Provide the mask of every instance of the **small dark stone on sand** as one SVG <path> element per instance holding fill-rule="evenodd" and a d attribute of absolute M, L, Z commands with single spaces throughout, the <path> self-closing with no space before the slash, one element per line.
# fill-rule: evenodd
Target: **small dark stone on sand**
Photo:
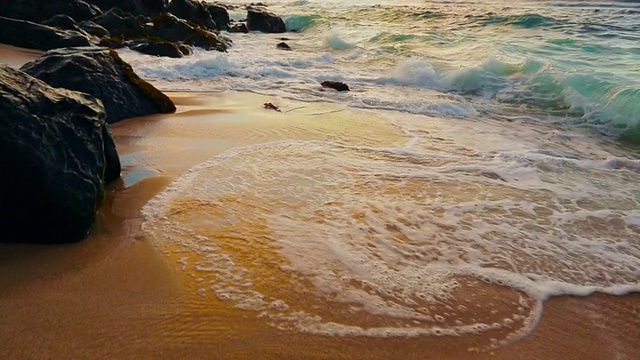
<path fill-rule="evenodd" d="M 286 43 L 284 42 L 280 42 L 282 43 L 279 43 L 275 46 L 279 49 L 288 51 L 292 51 L 291 47 Z"/>
<path fill-rule="evenodd" d="M 333 81 L 325 81 L 321 83 L 322 87 L 326 88 L 330 88 L 334 89 L 338 91 L 350 91 L 350 88 L 345 83 Z"/>
<path fill-rule="evenodd" d="M 263 105 L 265 109 L 269 109 L 277 111 L 277 112 L 281 112 L 281 111 L 278 107 L 271 103 L 264 103 Z"/>

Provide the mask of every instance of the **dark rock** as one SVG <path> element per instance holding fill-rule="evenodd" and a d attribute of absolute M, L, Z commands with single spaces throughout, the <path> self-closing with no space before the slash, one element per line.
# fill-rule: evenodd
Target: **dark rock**
<path fill-rule="evenodd" d="M 211 15 L 207 9 L 202 3 L 192 0 L 172 0 L 168 7 L 168 11 L 172 14 L 178 17 L 189 21 L 208 30 L 216 30 L 217 26 Z"/>
<path fill-rule="evenodd" d="M 242 22 L 240 23 L 235 23 L 230 27 L 228 31 L 232 33 L 248 33 L 249 31 L 248 27 L 247 27 L 246 23 Z"/>
<path fill-rule="evenodd" d="M 206 9 L 209 13 L 211 17 L 216 24 L 218 30 L 228 30 L 229 28 L 230 19 L 228 11 L 224 6 L 213 4 L 206 6 Z"/>
<path fill-rule="evenodd" d="M 324 88 L 330 88 L 334 89 L 338 91 L 350 91 L 349 87 L 345 83 L 332 81 L 325 81 L 320 84 Z"/>
<path fill-rule="evenodd" d="M 100 9 L 81 0 L 51 0 L 44 2 L 41 0 L 3 0 L 0 5 L 1 12 L 2 16 L 15 19 L 19 19 L 34 22 L 41 22 L 60 14 L 69 16 L 77 22 L 87 20 L 96 16 L 100 13 Z"/>
<path fill-rule="evenodd" d="M 259 8 L 263 9 L 267 7 L 266 3 L 258 2 L 256 3 L 251 3 L 245 6 L 246 9 Z"/>
<path fill-rule="evenodd" d="M 116 51 L 100 48 L 62 49 L 47 52 L 38 59 L 25 65 L 20 69 L 52 86 L 84 92 L 102 100 L 107 114 L 107 122 L 112 123 L 128 118 L 160 113 L 170 113 L 175 111 L 175 107 L 169 98 L 147 82 L 139 78 L 128 64 L 121 60 Z"/>
<path fill-rule="evenodd" d="M 72 30 L 80 32 L 82 31 L 78 26 L 74 20 L 70 16 L 59 14 L 61 15 L 56 15 L 49 19 L 41 22 L 42 25 L 46 25 L 52 27 L 54 27 L 65 30 Z"/>
<path fill-rule="evenodd" d="M 190 25 L 184 20 L 180 19 L 173 15 L 168 13 L 167 13 L 151 18 L 153 24 L 151 27 L 147 26 L 145 30 L 152 37 L 164 39 L 165 41 L 177 42 L 181 41 L 195 34 L 195 28 Z"/>
<path fill-rule="evenodd" d="M 208 51 L 213 50 L 223 52 L 227 52 L 227 48 L 230 43 L 226 43 L 224 39 L 218 35 L 214 33 L 204 31 L 202 32 L 198 32 L 192 36 L 184 40 L 185 44 L 204 49 Z"/>
<path fill-rule="evenodd" d="M 151 18 L 147 16 L 143 15 L 138 15 L 134 18 L 141 24 L 145 24 L 151 22 L 152 22 Z"/>
<path fill-rule="evenodd" d="M 98 44 L 100 46 L 109 48 L 114 49 L 118 49 L 124 47 L 124 42 L 122 37 L 114 36 L 109 36 L 111 37 L 106 37 L 101 39 Z"/>
<path fill-rule="evenodd" d="M 182 54 L 186 56 L 190 55 L 192 54 L 192 50 L 190 46 L 182 44 L 178 44 L 178 47 Z"/>
<path fill-rule="evenodd" d="M 209 50 L 225 51 L 230 44 L 230 40 L 219 35 L 219 34 L 205 30 L 201 28 L 193 26 L 186 21 L 168 13 L 152 18 L 153 26 L 145 28 L 151 38 L 157 38 L 172 42 L 182 42 L 185 44 L 200 47 Z"/>
<path fill-rule="evenodd" d="M 183 52 L 180 49 L 177 44 L 171 42 L 161 41 L 144 41 L 131 44 L 129 46 L 130 49 L 146 54 L 150 55 L 167 57 L 176 58 L 180 58 L 184 56 Z"/>
<path fill-rule="evenodd" d="M 275 46 L 279 49 L 288 51 L 292 51 L 291 47 L 286 43 L 284 42 L 280 42 L 282 43 L 279 43 Z"/>
<path fill-rule="evenodd" d="M 138 6 L 142 12 L 142 14 L 146 15 L 151 16 L 166 12 L 168 7 L 168 0 L 138 0 L 139 5 Z"/>
<path fill-rule="evenodd" d="M 125 12 L 118 8 L 114 8 L 96 17 L 92 21 L 108 30 L 111 36 L 116 36 L 131 39 L 144 38 L 148 36 L 142 24 L 131 14 Z"/>
<path fill-rule="evenodd" d="M 0 43 L 26 48 L 42 50 L 46 50 L 64 47 L 90 46 L 90 41 L 86 36 L 76 31 L 56 29 L 45 25 L 37 24 L 27 21 L 11 19 L 0 16 Z"/>
<path fill-rule="evenodd" d="M 267 109 L 274 110 L 278 112 L 282 112 L 281 111 L 278 106 L 277 106 L 272 103 L 268 102 L 263 104 L 264 108 Z"/>
<path fill-rule="evenodd" d="M 254 31 L 260 31 L 266 33 L 282 33 L 286 32 L 286 27 L 283 19 L 277 16 L 262 9 L 250 8 L 247 14 L 247 26 L 249 30 Z"/>
<path fill-rule="evenodd" d="M 87 33 L 100 38 L 108 37 L 111 35 L 109 31 L 108 30 L 92 21 L 84 21 L 77 24 L 79 28 L 86 32 Z"/>
<path fill-rule="evenodd" d="M 146 15 L 153 16 L 167 11 L 168 0 L 83 0 L 99 7 L 103 11 L 107 11 L 114 8 L 119 8 L 126 12 L 136 15 Z"/>
<path fill-rule="evenodd" d="M 103 177 L 102 179 L 104 184 L 108 184 L 120 178 L 121 172 L 121 164 L 120 159 L 114 139 L 108 124 L 105 124 L 102 131 L 102 136 L 104 145 L 103 146 L 105 161 L 105 167 Z"/>
<path fill-rule="evenodd" d="M 0 64 L 0 152 L 3 156 L 0 166 L 3 175 L 0 179 L 0 187 L 4 189 L 0 195 L 0 227 L 4 230 L 0 242 L 11 242 L 44 244 L 74 242 L 83 239 L 91 228 L 97 211 L 104 197 L 104 184 L 119 177 L 120 165 L 115 145 L 105 122 L 105 111 L 100 101 L 86 94 L 64 89 L 56 89 L 26 74 Z"/>

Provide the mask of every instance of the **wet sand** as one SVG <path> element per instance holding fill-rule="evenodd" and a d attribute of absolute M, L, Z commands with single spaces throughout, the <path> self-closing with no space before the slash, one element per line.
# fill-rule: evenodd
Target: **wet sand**
<path fill-rule="evenodd" d="M 178 114 L 127 120 L 112 127 L 124 165 L 122 180 L 112 185 L 92 235 L 80 244 L 51 247 L 0 245 L 0 359 L 143 359 L 148 358 L 187 359 L 430 359 L 636 359 L 640 344 L 640 293 L 619 297 L 603 295 L 552 298 L 545 303 L 540 322 L 529 336 L 508 346 L 485 352 L 468 351 L 486 346 L 487 336 L 394 338 L 328 337 L 276 329 L 252 312 L 235 309 L 230 303 L 218 301 L 213 295 L 199 295 L 195 290 L 195 280 L 177 269 L 177 264 L 139 231 L 141 222 L 139 212 L 142 206 L 180 174 L 202 161 L 233 147 L 286 139 L 327 139 L 344 138 L 363 143 L 376 140 L 361 136 L 338 116 L 340 109 L 319 104 L 302 104 L 245 93 L 201 94 L 169 93 L 178 106 Z M 484 302 L 493 301 L 495 307 L 508 306 L 510 295 L 496 288 L 477 300 L 479 312 L 483 311 Z M 283 113 L 262 109 L 263 102 L 273 102 L 283 107 Z M 371 132 L 390 133 L 383 124 Z"/>
<path fill-rule="evenodd" d="M 42 51 L 29 49 L 20 48 L 8 45 L 0 44 L 0 63 L 3 63 L 15 68 L 19 68 L 26 63 L 33 60 L 39 56 L 43 53 Z"/>

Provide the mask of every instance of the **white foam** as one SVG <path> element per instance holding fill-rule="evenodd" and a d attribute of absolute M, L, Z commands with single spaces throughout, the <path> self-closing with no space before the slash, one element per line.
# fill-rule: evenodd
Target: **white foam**
<path fill-rule="evenodd" d="M 598 291 L 614 295 L 640 291 L 640 246 L 636 230 L 640 213 L 637 206 L 621 201 L 640 188 L 622 189 L 627 180 L 589 161 L 565 158 L 564 152 L 534 150 L 522 154 L 487 157 L 427 154 L 406 149 L 383 149 L 335 144 L 321 141 L 286 141 L 233 149 L 190 170 L 144 208 L 145 229 L 158 243 L 171 242 L 198 256 L 195 264 L 185 260 L 182 265 L 213 276 L 210 287 L 219 298 L 234 302 L 237 307 L 260 312 L 280 325 L 320 334 L 388 336 L 447 335 L 489 331 L 522 322 L 509 337 L 494 341 L 496 346 L 525 335 L 535 326 L 542 310 L 541 302 L 551 296 L 568 295 L 584 296 Z M 211 221 L 251 223 L 251 218 L 260 219 L 269 230 L 270 247 L 287 263 L 279 267 L 289 277 L 304 277 L 313 287 L 312 293 L 329 304 L 347 305 L 374 318 L 390 318 L 405 324 L 397 327 L 363 327 L 345 319 L 344 323 L 326 320 L 281 298 L 265 296 L 254 283 L 262 274 L 233 262 L 233 256 L 218 245 L 216 237 L 203 238 Z M 524 293 L 533 304 L 521 299 L 518 312 L 508 321 L 498 318 L 482 323 L 468 323 L 444 309 L 436 310 L 436 303 L 454 307 L 460 277 L 480 280 Z M 173 217 L 171 209 L 176 200 L 195 200 L 194 205 L 179 212 L 200 211 L 199 205 L 223 207 L 220 219 L 188 221 Z M 514 182 L 512 173 L 526 169 L 531 173 L 527 181 Z M 502 181 L 482 174 L 499 171 Z M 246 236 L 250 247 L 252 239 L 243 229 L 237 236 Z M 231 206 L 221 199 L 234 199 Z"/>
<path fill-rule="evenodd" d="M 324 38 L 324 42 L 326 46 L 333 50 L 346 50 L 354 48 L 354 44 L 346 41 L 336 32 L 331 32 L 326 34 Z"/>
<path fill-rule="evenodd" d="M 378 80 L 383 83 L 424 87 L 430 88 L 439 86 L 440 79 L 436 72 L 430 64 L 424 61 L 415 59 L 401 61 L 393 71 L 391 77 L 382 77 Z"/>
<path fill-rule="evenodd" d="M 630 159 L 622 157 L 616 157 L 612 156 L 607 158 L 604 162 L 603 167 L 607 169 L 617 169 L 615 170 L 624 169 L 629 170 L 640 174 L 640 160 L 634 159 Z"/>

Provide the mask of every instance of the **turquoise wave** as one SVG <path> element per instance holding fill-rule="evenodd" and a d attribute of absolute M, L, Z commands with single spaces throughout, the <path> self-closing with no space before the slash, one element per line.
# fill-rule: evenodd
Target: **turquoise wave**
<path fill-rule="evenodd" d="M 551 121 L 560 121 L 568 124 L 592 128 L 607 135 L 619 137 L 640 144 L 640 87 L 637 83 L 626 82 L 612 74 L 603 71 L 597 72 L 588 72 L 568 71 L 558 68 L 555 64 L 532 60 L 517 64 L 491 59 L 478 65 L 455 70 L 439 69 L 424 61 L 410 60 L 400 63 L 391 77 L 382 77 L 376 81 L 377 85 L 391 85 L 407 87 L 424 88 L 461 95 L 493 113 L 519 115 L 535 115 Z"/>
<path fill-rule="evenodd" d="M 528 61 L 519 65 L 515 65 L 495 60 L 491 60 L 480 66 L 448 74 L 447 80 L 452 91 L 491 98 L 500 104 L 516 105 L 520 110 L 535 109 L 542 110 L 557 117 L 565 117 L 567 122 L 592 127 L 608 135 L 618 136 L 630 141 L 640 144 L 640 88 L 635 84 L 626 82 L 607 72 L 567 72 L 559 69 L 551 64 L 547 64 L 537 61 Z"/>
<path fill-rule="evenodd" d="M 289 15 L 284 17 L 285 25 L 287 30 L 293 32 L 302 32 L 315 26 L 316 22 L 320 17 L 316 15 Z"/>
<path fill-rule="evenodd" d="M 538 14 L 523 14 L 501 15 L 491 13 L 479 16 L 475 15 L 470 15 L 466 17 L 484 26 L 503 25 L 524 28 L 549 27 L 565 25 L 566 21 L 556 19 L 551 17 Z"/>

